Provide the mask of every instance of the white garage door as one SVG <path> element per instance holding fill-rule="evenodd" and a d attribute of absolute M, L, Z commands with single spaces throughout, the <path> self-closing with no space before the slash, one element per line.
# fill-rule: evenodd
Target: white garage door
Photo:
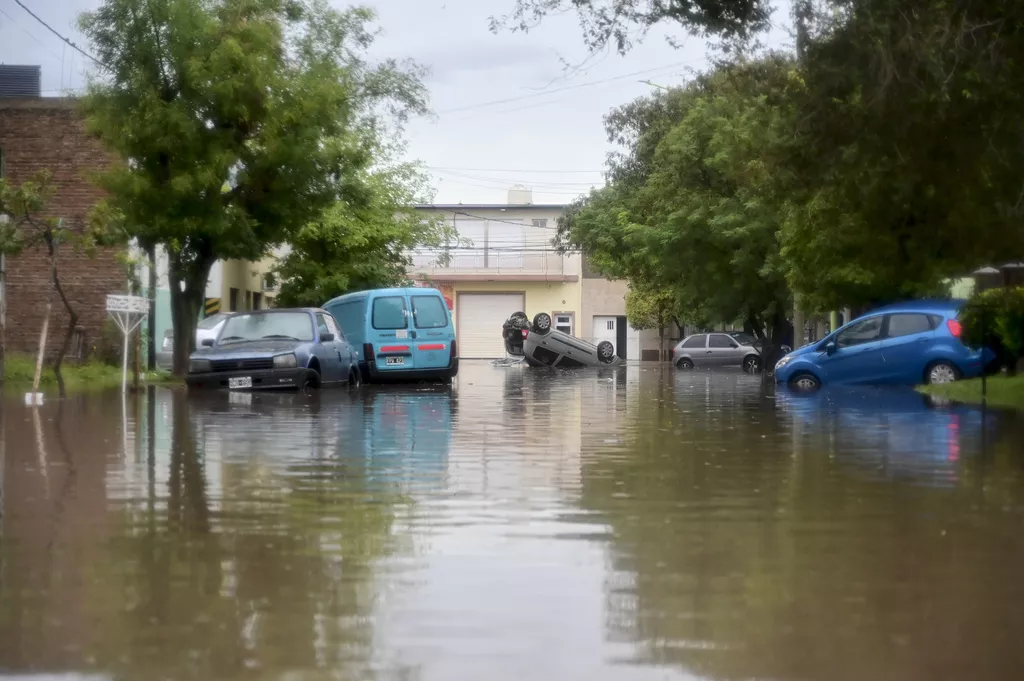
<path fill-rule="evenodd" d="M 505 357 L 504 343 L 501 335 L 503 323 L 515 312 L 524 310 L 524 294 L 458 293 L 456 308 L 457 315 L 456 324 L 459 357 L 469 359 L 491 359 Z"/>

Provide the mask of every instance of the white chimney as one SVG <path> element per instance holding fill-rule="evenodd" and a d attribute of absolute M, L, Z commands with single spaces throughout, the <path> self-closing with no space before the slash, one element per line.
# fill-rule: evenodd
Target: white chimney
<path fill-rule="evenodd" d="M 508 204 L 513 205 L 532 205 L 532 190 L 522 185 L 516 184 L 508 192 Z"/>

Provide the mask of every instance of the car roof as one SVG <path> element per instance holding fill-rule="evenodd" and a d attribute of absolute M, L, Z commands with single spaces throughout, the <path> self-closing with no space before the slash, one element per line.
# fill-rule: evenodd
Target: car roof
<path fill-rule="evenodd" d="M 319 312 L 327 312 L 321 308 L 303 307 L 294 307 L 292 308 L 268 308 L 256 310 L 241 310 L 228 313 L 228 316 L 236 316 L 246 314 L 262 314 L 288 312 L 303 312 L 311 314 Z"/>
<path fill-rule="evenodd" d="M 966 301 L 959 299 L 950 299 L 946 300 L 934 299 L 907 301 L 887 305 L 868 311 L 864 316 L 882 313 L 907 312 L 953 312 L 957 311 L 964 305 Z"/>
<path fill-rule="evenodd" d="M 434 295 L 441 296 L 440 291 L 434 288 L 426 287 L 391 287 L 393 288 L 374 289 L 352 292 L 336 297 L 325 303 L 325 307 L 334 303 L 345 302 L 362 299 L 366 297 L 381 297 L 391 295 Z"/>

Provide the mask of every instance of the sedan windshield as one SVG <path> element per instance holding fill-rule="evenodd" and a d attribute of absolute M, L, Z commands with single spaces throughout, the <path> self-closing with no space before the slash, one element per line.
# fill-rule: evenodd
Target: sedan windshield
<path fill-rule="evenodd" d="M 262 340 L 280 340 L 313 341 L 312 317 L 304 312 L 261 312 L 263 313 L 235 315 L 227 320 L 220 335 L 219 343 L 223 345 Z"/>

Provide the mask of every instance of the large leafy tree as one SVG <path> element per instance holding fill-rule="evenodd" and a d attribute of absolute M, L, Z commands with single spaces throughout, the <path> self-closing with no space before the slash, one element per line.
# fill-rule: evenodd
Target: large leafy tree
<path fill-rule="evenodd" d="M 674 290 L 683 321 L 698 323 L 708 320 L 731 321 L 740 319 L 762 337 L 782 334 L 789 295 L 777 237 L 781 223 L 772 159 L 776 137 L 784 134 L 790 111 L 790 90 L 798 85 L 793 78 L 794 63 L 782 55 L 758 61 L 725 67 L 682 88 L 638 101 L 614 113 L 608 120 L 610 137 L 627 145 L 625 151 L 611 158 L 610 183 L 571 209 L 560 224 L 559 238 L 591 255 L 595 268 L 609 276 L 625 277 L 636 287 Z"/>
<path fill-rule="evenodd" d="M 276 303 L 286 306 L 320 306 L 332 298 L 350 291 L 399 285 L 406 281 L 411 252 L 418 248 L 438 248 L 452 235 L 444 223 L 419 215 L 412 205 L 423 194 L 426 179 L 415 166 L 400 165 L 368 173 L 364 181 L 370 198 L 363 206 L 353 207 L 338 201 L 300 229 L 291 242 L 292 251 L 282 259 L 276 273 L 283 283 Z"/>
<path fill-rule="evenodd" d="M 865 305 L 933 291 L 942 278 L 966 273 L 978 265 L 1017 258 L 1024 254 L 1024 194 L 1020 177 L 1024 153 L 1024 7 L 1012 3 L 929 0 L 870 2 L 863 0 L 835 0 L 827 4 L 830 11 L 811 16 L 800 68 L 805 87 L 801 90 L 785 165 L 799 180 L 790 186 L 783 248 L 793 283 L 809 307 L 820 309 L 846 304 Z"/>
<path fill-rule="evenodd" d="M 415 69 L 390 62 L 370 65 L 364 54 L 372 42 L 372 12 L 360 8 L 337 12 L 320 0 L 106 0 L 96 11 L 84 14 L 80 23 L 107 75 L 93 83 L 83 102 L 89 126 L 121 160 L 101 178 L 111 206 L 121 212 L 127 232 L 147 250 L 160 243 L 167 250 L 175 342 L 174 365 L 177 373 L 185 370 L 211 265 L 220 258 L 260 259 L 337 201 L 359 209 L 373 200 L 364 179 L 382 130 L 381 116 L 423 110 L 424 92 Z"/>

